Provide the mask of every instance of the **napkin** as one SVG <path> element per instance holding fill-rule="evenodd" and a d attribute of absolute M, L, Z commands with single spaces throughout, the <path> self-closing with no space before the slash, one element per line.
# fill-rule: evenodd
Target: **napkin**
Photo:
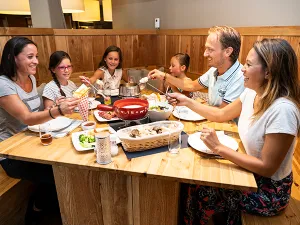
<path fill-rule="evenodd" d="M 80 115 L 81 116 L 83 121 L 88 121 L 89 107 L 88 95 L 84 95 L 86 96 L 81 97 L 81 99 L 78 105 L 78 107 Z"/>
<path fill-rule="evenodd" d="M 64 137 L 69 133 L 78 127 L 83 121 L 81 120 L 73 120 L 70 126 L 66 127 L 65 129 L 58 132 L 54 132 L 53 130 L 52 135 L 55 138 L 59 138 Z"/>

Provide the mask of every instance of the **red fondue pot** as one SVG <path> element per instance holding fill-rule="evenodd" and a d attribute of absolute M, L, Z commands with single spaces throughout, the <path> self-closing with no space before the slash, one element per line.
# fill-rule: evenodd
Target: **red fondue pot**
<path fill-rule="evenodd" d="M 114 111 L 119 118 L 123 120 L 137 120 L 143 118 L 147 114 L 149 105 L 148 101 L 136 98 L 127 98 L 129 99 L 124 99 L 118 100 L 114 102 L 113 106 L 109 106 L 101 104 L 97 106 L 98 109 L 104 111 Z"/>

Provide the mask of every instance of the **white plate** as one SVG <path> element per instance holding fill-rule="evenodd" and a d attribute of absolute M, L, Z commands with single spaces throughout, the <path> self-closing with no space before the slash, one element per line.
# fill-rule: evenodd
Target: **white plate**
<path fill-rule="evenodd" d="M 50 131 L 55 131 L 60 130 L 67 127 L 71 124 L 72 121 L 73 120 L 66 117 L 58 117 L 55 119 L 51 120 L 45 123 L 49 123 L 50 125 Z M 34 132 L 39 132 L 39 125 L 35 125 L 31 126 L 28 126 L 28 129 Z M 42 123 L 41 125 L 43 125 Z"/>
<path fill-rule="evenodd" d="M 85 151 L 94 149 L 94 147 L 89 148 L 85 148 L 81 146 L 79 140 L 79 136 L 82 134 L 86 134 L 91 130 L 86 130 L 84 131 L 72 133 L 72 141 L 73 145 L 77 151 Z M 112 127 L 109 127 L 109 132 L 113 134 L 109 134 L 111 135 L 113 135 L 117 136 L 116 132 Z M 96 128 L 99 133 L 102 130 L 108 129 L 106 128 Z M 117 144 L 121 143 L 120 139 L 117 137 L 116 142 Z"/>
<path fill-rule="evenodd" d="M 108 119 L 103 118 L 98 114 L 99 110 L 95 110 L 94 113 L 94 115 L 99 122 L 106 122 L 115 121 L 122 120 L 120 118 L 116 117 L 115 117 L 110 120 L 106 120 Z"/>
<path fill-rule="evenodd" d="M 194 121 L 205 120 L 205 118 L 188 108 L 189 107 L 183 106 L 176 106 L 173 112 L 173 115 L 178 118 L 181 119 L 189 121 Z"/>
<path fill-rule="evenodd" d="M 95 100 L 95 98 L 90 97 L 88 98 L 89 104 L 89 109 L 96 109 L 98 104 L 101 104 L 101 102 L 97 100 Z M 80 111 L 79 110 L 77 106 L 74 110 L 76 112 Z"/>
<path fill-rule="evenodd" d="M 201 132 L 198 132 L 193 134 L 188 137 L 188 142 L 191 147 L 201 152 L 209 154 L 214 154 L 204 143 L 200 138 Z M 229 136 L 225 135 L 223 131 L 218 131 L 216 132 L 219 140 L 222 144 L 236 151 L 238 150 L 238 144 L 236 140 Z"/>

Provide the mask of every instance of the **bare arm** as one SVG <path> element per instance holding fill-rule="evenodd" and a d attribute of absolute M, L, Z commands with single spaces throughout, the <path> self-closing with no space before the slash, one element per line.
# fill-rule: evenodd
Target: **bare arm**
<path fill-rule="evenodd" d="M 294 136 L 289 134 L 277 133 L 268 134 L 265 136 L 265 140 L 261 154 L 261 159 L 255 157 L 250 155 L 246 155 L 241 153 L 236 152 L 229 148 L 221 144 L 214 145 L 214 141 L 210 138 L 214 138 L 215 132 L 214 134 L 201 138 L 205 143 L 208 146 L 216 153 L 220 155 L 238 165 L 250 171 L 265 177 L 271 177 L 277 170 L 281 164 L 285 157 L 294 139 Z"/>
<path fill-rule="evenodd" d="M 242 109 L 242 104 L 240 100 L 241 99 L 238 99 L 224 107 L 225 108 L 219 108 L 202 104 L 196 101 L 181 94 L 175 93 L 170 93 L 169 95 L 171 99 L 169 99 L 170 104 L 171 103 L 175 103 L 176 101 L 178 105 L 184 105 L 186 106 L 207 119 L 214 122 L 223 122 L 231 120 L 235 118 L 239 117 L 240 114 Z"/>
<path fill-rule="evenodd" d="M 92 77 L 90 79 L 89 77 L 91 84 L 92 82 L 92 84 L 96 82 L 97 79 L 104 79 L 104 71 L 103 71 L 99 69 L 97 69 L 94 73 Z"/>
<path fill-rule="evenodd" d="M 222 101 L 221 105 L 217 107 L 219 108 L 223 108 L 227 106 L 229 104 L 227 103 L 223 101 Z"/>
<path fill-rule="evenodd" d="M 160 71 L 156 69 L 151 71 L 150 71 L 148 75 L 151 79 L 157 79 L 164 80 L 168 82 L 168 83 L 185 91 L 193 92 L 201 90 L 206 88 L 199 84 L 198 80 L 195 80 L 193 81 L 189 79 L 183 79 L 177 78 L 171 75 Z"/>
<path fill-rule="evenodd" d="M 52 119 L 48 111 L 34 112 L 30 112 L 26 106 L 21 100 L 18 95 L 14 94 L 15 95 L 11 95 L 0 97 L 0 106 L 12 116 L 15 118 L 19 120 L 23 123 L 29 125 L 33 125 L 42 123 L 48 121 Z M 63 104 L 61 105 L 61 109 L 64 114 L 71 114 L 79 102 L 79 99 L 70 99 Z M 51 109 L 51 114 L 55 117 L 61 116 L 58 110 L 58 107 L 54 107 L 56 108 Z"/>
<path fill-rule="evenodd" d="M 165 80 L 172 85 L 185 91 L 192 92 L 199 91 L 207 88 L 199 84 L 198 80 L 195 80 L 193 81 L 189 79 L 183 79 L 177 78 L 166 73 L 166 75 L 165 73 L 166 78 Z"/>
<path fill-rule="evenodd" d="M 54 101 L 51 100 L 47 98 L 43 97 L 44 109 L 44 110 L 48 110 L 49 109 L 54 105 L 55 105 Z"/>

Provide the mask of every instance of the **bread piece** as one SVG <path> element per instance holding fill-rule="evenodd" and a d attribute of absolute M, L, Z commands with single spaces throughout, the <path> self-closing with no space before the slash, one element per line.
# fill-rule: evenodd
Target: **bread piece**
<path fill-rule="evenodd" d="M 73 97 L 79 98 L 83 97 L 83 96 L 88 94 L 88 91 L 91 89 L 84 84 L 82 84 L 78 89 L 73 92 Z"/>

